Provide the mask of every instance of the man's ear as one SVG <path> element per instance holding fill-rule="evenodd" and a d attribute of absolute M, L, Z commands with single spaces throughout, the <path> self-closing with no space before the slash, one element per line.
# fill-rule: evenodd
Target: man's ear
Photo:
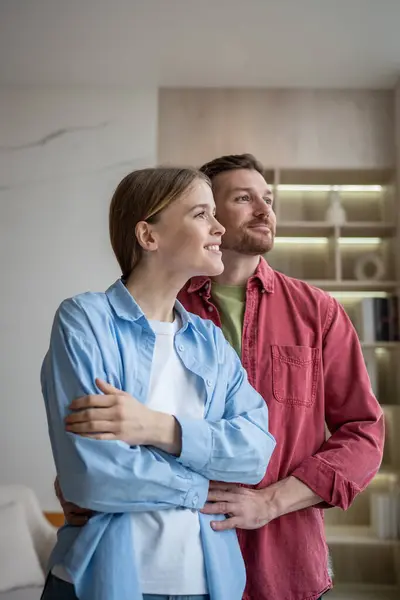
<path fill-rule="evenodd" d="M 154 237 L 153 225 L 145 221 L 141 221 L 136 224 L 135 230 L 135 234 L 138 241 L 143 250 L 149 252 L 154 251 L 158 249 L 158 243 L 155 235 Z"/>

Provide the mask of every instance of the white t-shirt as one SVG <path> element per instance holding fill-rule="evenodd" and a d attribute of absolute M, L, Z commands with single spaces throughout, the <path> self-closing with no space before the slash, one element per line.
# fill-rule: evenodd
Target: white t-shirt
<path fill-rule="evenodd" d="M 208 593 L 203 552 L 200 536 L 200 527 L 198 510 L 178 508 L 144 513 L 132 513 L 131 517 L 134 539 L 135 553 L 142 592 L 146 594 L 165 595 L 199 595 Z M 200 419 L 204 418 L 205 395 L 199 393 L 199 387 L 196 383 L 196 376 L 184 367 L 175 349 L 174 338 L 181 324 L 177 318 L 174 323 L 154 321 L 149 322 L 156 336 L 147 406 L 153 409 L 166 413 Z"/>

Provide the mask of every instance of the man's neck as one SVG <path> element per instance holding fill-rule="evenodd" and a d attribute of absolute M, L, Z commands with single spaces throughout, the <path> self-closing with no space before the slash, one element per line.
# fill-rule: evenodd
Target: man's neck
<path fill-rule="evenodd" d="M 224 270 L 222 274 L 213 278 L 213 281 L 222 285 L 242 286 L 246 285 L 247 281 L 255 272 L 258 266 L 260 260 L 260 256 L 249 256 L 241 254 L 231 250 L 223 250 L 222 258 L 224 265 Z"/>

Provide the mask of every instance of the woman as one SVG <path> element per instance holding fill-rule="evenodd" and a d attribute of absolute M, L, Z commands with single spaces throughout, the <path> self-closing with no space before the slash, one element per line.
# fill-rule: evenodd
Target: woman
<path fill-rule="evenodd" d="M 215 206 L 208 178 L 194 169 L 146 169 L 126 175 L 115 191 L 110 208 L 110 233 L 112 245 L 123 276 L 104 293 L 86 293 L 63 302 L 55 316 L 49 350 L 42 366 L 42 386 L 55 462 L 62 492 L 67 501 L 97 512 L 83 528 L 66 526 L 60 530 L 58 542 L 50 562 L 50 571 L 42 600 L 126 600 L 178 598 L 225 600 L 241 599 L 245 581 L 244 567 L 235 531 L 213 532 L 210 516 L 199 513 L 206 500 L 210 480 L 256 484 L 262 479 L 275 444 L 268 431 L 268 413 L 264 401 L 250 386 L 237 355 L 212 323 L 186 312 L 175 297 L 186 281 L 194 275 L 218 275 L 223 269 L 219 247 L 224 230 L 215 218 Z M 99 419 L 89 432 L 85 426 L 90 410 L 77 398 L 99 392 L 105 395 L 92 399 Z M 116 413 L 125 427 L 113 430 Z"/>

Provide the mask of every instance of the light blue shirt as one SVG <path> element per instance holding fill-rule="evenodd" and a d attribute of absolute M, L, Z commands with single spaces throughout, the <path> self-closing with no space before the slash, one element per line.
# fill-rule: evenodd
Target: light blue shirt
<path fill-rule="evenodd" d="M 195 374 L 201 391 L 206 392 L 204 419 L 179 418 L 182 434 L 182 452 L 178 458 L 150 446 L 130 446 L 124 442 L 89 439 L 65 431 L 64 421 L 72 399 L 89 394 L 99 394 L 94 379 L 100 378 L 127 392 L 144 404 L 147 400 L 155 338 L 148 321 L 122 282 L 118 281 L 104 293 L 86 293 L 64 301 L 57 312 L 52 329 L 50 347 L 42 366 L 41 379 L 54 458 L 62 491 L 67 501 L 97 512 L 83 528 L 65 525 L 59 532 L 57 544 L 50 560 L 49 569 L 58 564 L 62 564 L 74 583 L 78 600 L 142 600 L 134 553 L 134 532 L 131 528 L 130 512 L 162 510 L 178 507 L 201 509 L 205 504 L 210 480 L 255 484 L 263 478 L 276 442 L 268 431 L 268 410 L 263 398 L 251 387 L 237 354 L 226 341 L 220 329 L 209 321 L 188 313 L 178 301 L 175 307 L 182 320 L 182 326 L 175 336 L 175 347 L 185 367 Z M 202 541 L 209 592 L 212 600 L 241 600 L 245 584 L 245 570 L 235 530 L 214 533 L 210 525 L 211 520 L 224 520 L 224 515 L 210 516 L 199 513 Z"/>

